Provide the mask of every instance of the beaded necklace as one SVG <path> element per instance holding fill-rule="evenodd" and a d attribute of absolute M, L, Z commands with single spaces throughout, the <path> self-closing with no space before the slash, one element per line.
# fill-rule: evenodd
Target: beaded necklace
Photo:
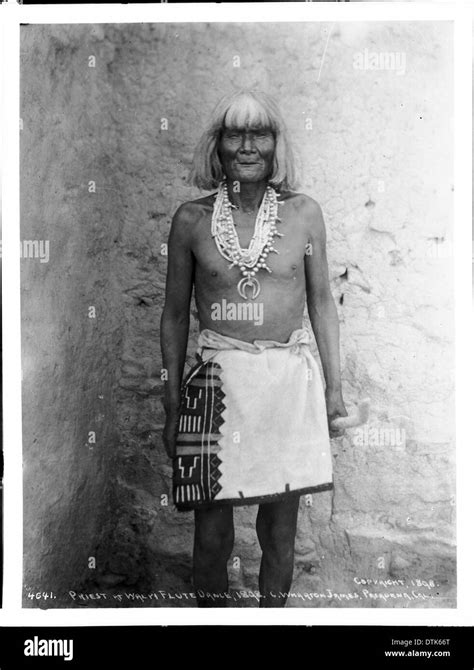
<path fill-rule="evenodd" d="M 220 182 L 214 205 L 211 226 L 211 232 L 219 252 L 226 260 L 231 261 L 230 269 L 238 265 L 242 276 L 237 286 L 238 294 L 245 299 L 256 299 L 260 293 L 261 287 L 256 275 L 260 269 L 264 269 L 271 273 L 271 269 L 266 265 L 266 260 L 270 252 L 279 253 L 273 246 L 274 236 L 283 237 L 282 233 L 278 232 L 276 226 L 282 221 L 278 216 L 278 206 L 277 193 L 270 185 L 267 186 L 263 199 L 258 211 L 255 223 L 254 233 L 247 248 L 241 248 L 231 209 L 236 207 L 229 200 L 226 182 Z"/>

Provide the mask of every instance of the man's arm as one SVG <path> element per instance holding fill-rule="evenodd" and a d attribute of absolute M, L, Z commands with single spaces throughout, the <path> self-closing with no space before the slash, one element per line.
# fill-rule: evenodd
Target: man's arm
<path fill-rule="evenodd" d="M 336 307 L 330 290 L 326 250 L 326 233 L 323 217 L 320 206 L 308 197 L 305 206 L 305 218 L 309 226 L 309 245 L 308 252 L 305 257 L 305 269 L 308 312 L 318 347 L 326 383 L 326 400 L 328 420 L 329 424 L 336 416 L 347 416 L 342 396 L 340 368 L 339 339 L 339 321 Z M 333 435 L 339 434 L 333 430 Z"/>
<path fill-rule="evenodd" d="M 174 453 L 176 435 L 178 426 L 181 384 L 186 354 L 190 317 L 189 313 L 194 273 L 194 258 L 191 248 L 193 227 L 192 206 L 186 203 L 179 208 L 173 218 L 168 243 L 168 262 L 165 304 L 161 320 L 161 346 L 163 365 L 167 372 L 167 379 L 165 383 L 164 404 L 166 415 L 166 422 L 163 434 L 164 443 L 168 456 L 172 457 Z"/>

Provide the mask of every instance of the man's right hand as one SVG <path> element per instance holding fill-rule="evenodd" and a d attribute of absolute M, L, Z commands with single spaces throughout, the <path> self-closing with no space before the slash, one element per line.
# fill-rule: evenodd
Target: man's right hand
<path fill-rule="evenodd" d="M 169 458 L 173 458 L 175 456 L 179 419 L 179 411 L 167 412 L 165 424 L 163 431 L 163 443 L 167 454 Z"/>

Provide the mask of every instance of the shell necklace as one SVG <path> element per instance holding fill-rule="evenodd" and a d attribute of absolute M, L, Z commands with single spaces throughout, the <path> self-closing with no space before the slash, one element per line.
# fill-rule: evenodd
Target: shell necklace
<path fill-rule="evenodd" d="M 276 191 L 268 184 L 255 221 L 254 233 L 248 247 L 241 248 L 231 210 L 236 207 L 229 201 L 226 181 L 220 183 L 214 205 L 211 226 L 211 232 L 219 252 L 226 260 L 231 261 L 230 269 L 237 265 L 243 275 L 238 284 L 237 288 L 239 295 L 246 300 L 258 298 L 261 288 L 256 275 L 260 269 L 264 269 L 271 273 L 271 269 L 266 264 L 267 257 L 270 252 L 279 253 L 273 246 L 273 237 L 284 237 L 282 233 L 278 232 L 276 226 L 281 220 L 278 216 L 278 204 L 283 204 L 278 202 Z"/>

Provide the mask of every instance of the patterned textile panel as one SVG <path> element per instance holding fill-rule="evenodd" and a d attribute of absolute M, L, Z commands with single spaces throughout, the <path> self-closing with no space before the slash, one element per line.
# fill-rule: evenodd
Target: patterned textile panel
<path fill-rule="evenodd" d="M 223 422 L 222 413 L 225 408 L 224 400 L 225 396 L 220 378 L 221 368 L 218 364 L 209 361 L 200 363 L 191 370 L 183 384 L 181 405 L 173 478 L 173 498 L 177 507 L 198 502 L 202 503 L 213 500 L 221 489 L 219 482 L 221 461 L 218 456 L 220 449 L 218 442 L 221 436 L 219 429 Z"/>

